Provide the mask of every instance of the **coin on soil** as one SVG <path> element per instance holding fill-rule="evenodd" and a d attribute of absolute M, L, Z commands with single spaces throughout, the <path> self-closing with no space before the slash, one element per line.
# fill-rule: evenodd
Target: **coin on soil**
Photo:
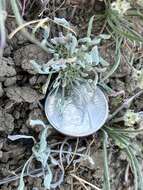
<path fill-rule="evenodd" d="M 86 85 L 81 85 L 77 87 L 76 87 L 69 96 L 64 97 L 64 101 L 62 98 L 62 92 L 60 91 L 56 94 L 54 93 L 47 96 L 45 104 L 45 112 L 48 119 L 51 124 L 55 129 L 64 134 L 70 136 L 79 137 L 91 135 L 101 128 L 104 124 L 108 116 L 108 103 L 106 98 L 104 94 L 100 88 L 96 86 L 94 89 L 90 87 L 92 86 Z"/>

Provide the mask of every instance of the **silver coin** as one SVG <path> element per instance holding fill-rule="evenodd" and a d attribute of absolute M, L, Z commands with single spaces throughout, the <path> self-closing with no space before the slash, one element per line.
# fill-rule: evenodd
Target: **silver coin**
<path fill-rule="evenodd" d="M 48 119 L 51 124 L 55 129 L 64 134 L 70 136 L 79 137 L 91 135 L 101 128 L 104 124 L 108 116 L 108 103 L 106 98 L 104 94 L 99 87 L 97 87 L 93 90 L 94 89 L 88 86 L 90 85 L 81 85 L 80 87 L 76 88 L 70 96 L 66 97 L 65 98 L 63 102 L 62 100 L 62 96 L 61 92 L 59 92 L 55 95 L 54 93 L 48 96 L 47 97 L 45 104 L 45 112 Z"/>

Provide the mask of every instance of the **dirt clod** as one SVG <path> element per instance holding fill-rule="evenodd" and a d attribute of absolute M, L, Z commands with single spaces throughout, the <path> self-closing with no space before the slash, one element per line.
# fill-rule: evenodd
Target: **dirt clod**
<path fill-rule="evenodd" d="M 18 103 L 22 102 L 26 102 L 31 103 L 38 101 L 43 98 L 44 98 L 43 95 L 42 95 L 35 90 L 27 86 L 23 87 L 11 86 L 13 87 L 9 87 L 5 89 L 7 97 L 11 99 L 12 100 L 13 100 Z"/>
<path fill-rule="evenodd" d="M 2 61 L 0 61 L 0 76 L 1 80 L 5 77 L 12 77 L 16 75 L 16 71 L 14 67 L 14 63 L 12 59 L 10 58 L 4 58 L 3 56 Z"/>
<path fill-rule="evenodd" d="M 4 96 L 3 95 L 3 92 L 2 83 L 0 83 L 0 97 Z"/>
<path fill-rule="evenodd" d="M 48 58 L 48 57 L 47 53 L 43 52 L 40 48 L 32 44 L 28 44 L 30 45 L 24 46 L 22 47 L 15 52 L 14 56 L 15 64 L 20 67 L 25 71 L 26 71 L 31 74 L 36 74 L 32 65 L 30 61 L 31 60 L 35 60 L 39 63 L 43 63 L 47 62 Z"/>
<path fill-rule="evenodd" d="M 16 49 L 21 45 L 26 43 L 27 42 L 29 41 L 25 38 L 21 32 L 22 31 L 18 32 L 7 42 L 15 49 L 16 47 Z M 18 26 L 16 23 L 15 19 L 11 18 L 8 18 L 6 22 L 6 26 L 8 33 L 9 34 L 15 30 Z"/>
<path fill-rule="evenodd" d="M 2 133 L 3 132 L 7 134 L 8 134 L 13 131 L 14 127 L 14 117 L 13 119 L 12 115 L 8 114 L 4 109 L 0 108 L 0 132 Z"/>

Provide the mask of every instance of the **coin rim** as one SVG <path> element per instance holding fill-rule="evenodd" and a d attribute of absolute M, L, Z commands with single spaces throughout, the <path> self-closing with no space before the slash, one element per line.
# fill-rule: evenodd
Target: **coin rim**
<path fill-rule="evenodd" d="M 84 132 L 84 134 L 82 133 L 81 135 L 77 134 L 79 135 L 74 134 L 76 135 L 69 134 L 65 132 L 64 132 L 58 128 L 56 126 L 48 116 L 48 110 L 46 109 L 48 102 L 50 96 L 48 95 L 46 99 L 44 108 L 46 116 L 49 122 L 52 126 L 52 127 L 58 131 L 60 133 L 67 136 L 74 137 L 83 137 L 91 135 L 98 131 L 104 124 L 106 121 L 108 117 L 109 113 L 109 108 L 107 99 L 105 95 L 101 89 L 99 89 L 101 88 L 97 86 L 98 89 L 101 93 L 105 103 L 106 107 L 106 112 L 104 113 L 106 113 L 104 118 L 103 119 L 102 123 L 99 125 L 98 130 L 97 127 L 95 131 L 91 131 L 91 132 L 85 134 Z"/>

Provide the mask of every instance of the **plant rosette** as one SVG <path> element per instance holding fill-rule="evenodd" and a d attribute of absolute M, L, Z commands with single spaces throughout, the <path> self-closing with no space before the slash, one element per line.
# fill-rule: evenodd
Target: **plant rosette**
<path fill-rule="evenodd" d="M 47 46 L 52 58 L 46 63 L 41 65 L 34 61 L 31 61 L 32 64 L 37 73 L 49 75 L 46 84 L 42 87 L 43 93 L 47 94 L 46 93 L 48 88 L 49 94 L 46 100 L 45 109 L 46 114 L 48 119 L 53 126 L 59 131 L 67 135 L 72 136 L 84 136 L 89 135 L 97 131 L 105 122 L 107 118 L 108 112 L 108 106 L 107 101 L 103 93 L 99 87 L 97 87 L 98 81 L 101 72 L 105 71 L 108 65 L 106 61 L 101 57 L 98 50 L 98 46 L 101 42 L 110 38 L 109 35 L 102 34 L 95 37 L 91 37 L 91 31 L 94 17 L 92 17 L 89 22 L 89 25 L 86 37 L 78 39 L 73 33 L 68 31 L 65 35 L 63 33 L 59 33 L 59 36 L 51 39 L 44 38 L 43 43 Z"/>

